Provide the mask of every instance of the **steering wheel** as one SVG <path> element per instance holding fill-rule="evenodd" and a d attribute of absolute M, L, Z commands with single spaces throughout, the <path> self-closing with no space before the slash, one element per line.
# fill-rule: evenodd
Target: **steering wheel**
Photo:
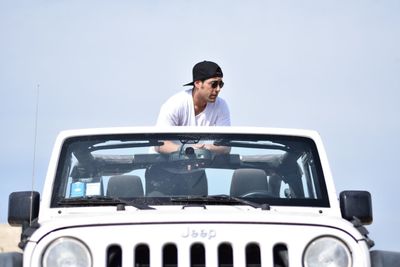
<path fill-rule="evenodd" d="M 243 194 L 238 197 L 243 198 L 270 198 L 274 197 L 272 193 L 266 190 L 255 190 Z"/>

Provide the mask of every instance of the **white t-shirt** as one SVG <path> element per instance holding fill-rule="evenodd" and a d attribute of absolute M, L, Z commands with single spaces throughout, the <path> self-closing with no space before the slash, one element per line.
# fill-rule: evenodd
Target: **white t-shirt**
<path fill-rule="evenodd" d="M 192 89 L 188 89 L 180 92 L 170 97 L 162 106 L 157 121 L 157 126 L 230 126 L 230 112 L 227 103 L 222 98 L 218 97 L 214 103 L 207 103 L 206 108 L 199 114 L 195 117 L 194 105 L 192 95 Z"/>

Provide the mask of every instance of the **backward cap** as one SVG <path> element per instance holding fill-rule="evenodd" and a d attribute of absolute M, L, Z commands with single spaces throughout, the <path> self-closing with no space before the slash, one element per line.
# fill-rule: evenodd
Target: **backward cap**
<path fill-rule="evenodd" d="M 219 77 L 223 77 L 223 73 L 221 68 L 216 63 L 209 61 L 204 61 L 197 63 L 193 68 L 193 78 L 192 82 L 185 84 L 184 86 L 194 85 L 194 82 L 199 80 L 203 81 L 208 79 L 210 78 Z"/>

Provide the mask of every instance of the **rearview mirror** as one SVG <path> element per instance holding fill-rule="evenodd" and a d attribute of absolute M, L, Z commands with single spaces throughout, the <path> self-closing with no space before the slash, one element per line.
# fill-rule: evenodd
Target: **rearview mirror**
<path fill-rule="evenodd" d="M 9 197 L 8 218 L 8 223 L 12 226 L 21 226 L 25 223 L 29 224 L 38 217 L 39 210 L 40 196 L 39 192 L 33 191 L 23 191 L 21 192 L 15 192 L 11 193 Z"/>
<path fill-rule="evenodd" d="M 340 193 L 340 205 L 342 217 L 347 220 L 352 221 L 355 217 L 359 219 L 362 224 L 371 224 L 373 220 L 372 207 L 371 194 L 367 191 L 344 191 Z"/>

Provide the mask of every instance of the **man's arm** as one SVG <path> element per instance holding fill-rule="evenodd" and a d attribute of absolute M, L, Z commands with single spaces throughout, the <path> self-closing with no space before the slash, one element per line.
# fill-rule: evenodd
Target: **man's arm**
<path fill-rule="evenodd" d="M 180 149 L 180 145 L 174 143 L 174 142 L 166 140 L 163 140 L 164 144 L 161 146 L 155 147 L 155 151 L 157 151 L 159 153 L 163 153 L 163 154 L 175 152 L 179 150 Z"/>
<path fill-rule="evenodd" d="M 219 154 L 229 154 L 231 149 L 230 147 L 224 146 L 216 146 L 212 144 L 196 144 L 192 146 L 194 147 L 192 148 L 199 149 L 206 149 L 214 153 Z M 163 141 L 164 145 L 156 147 L 155 148 L 156 152 L 165 154 L 179 151 L 181 147 L 181 146 L 171 141 L 165 140 Z"/>
<path fill-rule="evenodd" d="M 231 147 L 223 146 L 216 146 L 212 144 L 197 144 L 192 147 L 199 149 L 206 149 L 214 153 L 219 154 L 228 154 L 230 153 Z"/>

